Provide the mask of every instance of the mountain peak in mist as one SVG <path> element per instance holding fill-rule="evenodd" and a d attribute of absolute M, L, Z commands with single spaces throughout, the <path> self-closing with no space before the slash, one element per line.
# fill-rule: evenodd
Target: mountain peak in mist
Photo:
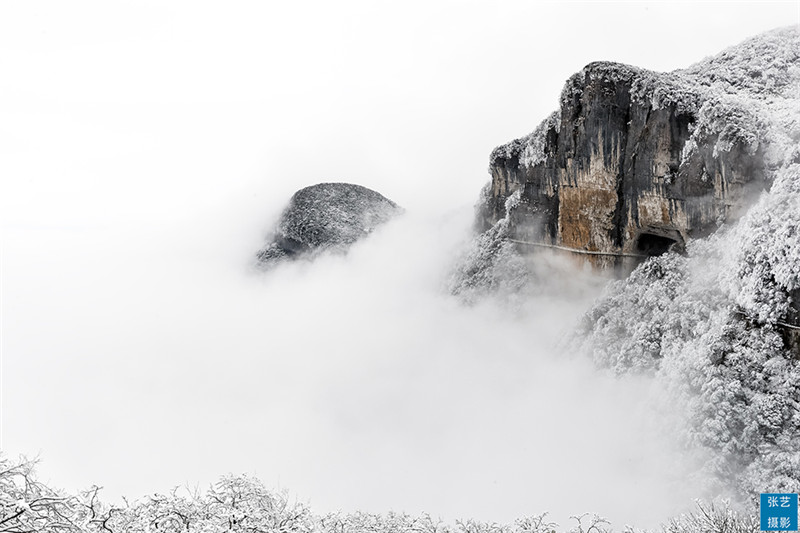
<path fill-rule="evenodd" d="M 543 284 L 525 264 L 547 250 L 590 262 L 594 267 L 617 267 L 629 277 L 610 284 L 588 313 L 568 345 L 616 374 L 648 374 L 670 392 L 669 404 L 681 412 L 678 433 L 687 446 L 703 449 L 709 457 L 700 469 L 721 488 L 745 497 L 761 492 L 797 492 L 800 488 L 800 206 L 800 29 L 791 26 L 764 33 L 683 70 L 661 73 L 615 63 L 593 62 L 567 80 L 558 109 L 530 134 L 494 149 L 490 161 L 491 182 L 484 188 L 477 217 L 481 232 L 454 277 L 453 292 L 467 296 L 508 285 L 514 291 Z"/>
<path fill-rule="evenodd" d="M 662 73 L 611 62 L 592 62 L 567 80 L 561 96 L 560 110 L 543 122 L 532 134 L 496 148 L 490 158 L 491 188 L 481 207 L 481 223 L 485 231 L 506 216 L 505 202 L 516 190 L 522 191 L 514 210 L 507 238 L 519 241 L 570 248 L 599 267 L 639 263 L 638 256 L 659 255 L 673 245 L 681 249 L 688 240 L 710 234 L 723 224 L 739 217 L 760 191 L 768 188 L 774 177 L 770 171 L 782 158 L 770 148 L 781 142 L 778 124 L 770 118 L 785 100 L 797 99 L 800 40 L 797 28 L 784 28 L 758 36 L 684 70 Z"/>
<path fill-rule="evenodd" d="M 376 191 L 358 185 L 346 183 L 322 183 L 301 189 L 294 194 L 282 214 L 270 240 L 256 255 L 260 266 L 266 267 L 286 259 L 301 257 L 309 257 L 326 250 L 342 252 L 354 243 L 368 235 L 376 228 L 402 212 L 399 206 Z"/>
<path fill-rule="evenodd" d="M 560 108 L 526 136 L 497 147 L 490 156 L 490 179 L 479 202 L 478 223 L 483 248 L 468 258 L 454 287 L 455 293 L 479 284 L 494 284 L 498 254 L 487 250 L 513 246 L 513 253 L 527 255 L 543 248 L 562 249 L 599 267 L 621 267 L 628 272 L 647 257 L 673 250 L 682 251 L 689 241 L 709 235 L 725 224 L 735 222 L 774 180 L 776 170 L 794 159 L 800 132 L 797 122 L 800 87 L 800 32 L 795 26 L 766 32 L 683 70 L 661 73 L 613 62 L 592 62 L 567 80 L 560 98 Z"/>

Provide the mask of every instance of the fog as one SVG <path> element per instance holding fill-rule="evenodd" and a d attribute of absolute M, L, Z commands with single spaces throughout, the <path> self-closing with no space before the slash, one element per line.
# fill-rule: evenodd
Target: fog
<path fill-rule="evenodd" d="M 4 277 L 28 283 L 5 287 L 4 438 L 16 451 L 42 454 L 42 469 L 56 483 L 78 488 L 102 483 L 108 496 L 143 495 L 185 483 L 205 485 L 227 471 L 255 473 L 270 486 L 284 488 L 319 511 L 342 509 L 427 511 L 451 519 L 468 516 L 499 521 L 546 510 L 564 522 L 569 514 L 594 510 L 627 521 L 665 515 L 695 495 L 669 463 L 680 458 L 648 423 L 650 383 L 603 379 L 584 362 L 553 350 L 598 288 L 591 275 L 571 287 L 569 301 L 550 290 L 521 310 L 490 301 L 468 308 L 443 293 L 442 283 L 472 212 L 466 208 L 445 218 L 406 214 L 355 247 L 346 257 L 323 257 L 314 262 L 291 264 L 266 274 L 247 269 L 253 251 L 236 240 L 233 212 L 213 217 L 217 231 L 200 221 L 165 233 L 154 228 L 102 231 L 36 229 L 6 240 Z M 653 493 L 669 498 L 652 503 Z"/>
<path fill-rule="evenodd" d="M 107 498 L 137 497 L 185 484 L 205 486 L 222 474 L 248 472 L 321 511 L 427 511 L 435 516 L 502 521 L 545 511 L 565 525 L 568 515 L 595 511 L 621 524 L 654 525 L 702 494 L 702 480 L 686 481 L 693 457 L 670 440 L 663 396 L 645 379 L 608 379 L 579 356 L 557 350 L 605 280 L 559 260 L 545 291 L 516 308 L 491 299 L 466 307 L 442 288 L 468 234 L 491 148 L 530 131 L 554 108 L 564 79 L 590 61 L 607 58 L 661 71 L 683 67 L 753 34 L 798 20 L 798 3 L 582 4 L 412 2 L 392 7 L 356 2 L 337 4 L 210 3 L 8 2 L 0 9 L 0 68 L 3 72 L 0 132 L 2 235 L 2 450 L 8 454 L 40 455 L 42 477 L 69 490 L 102 484 Z M 347 256 L 327 256 L 262 273 L 251 268 L 253 258 L 293 190 L 320 181 L 351 181 L 377 190 L 403 206 L 407 213 L 356 245 Z M 682 28 L 654 40 L 655 20 L 660 28 Z"/>

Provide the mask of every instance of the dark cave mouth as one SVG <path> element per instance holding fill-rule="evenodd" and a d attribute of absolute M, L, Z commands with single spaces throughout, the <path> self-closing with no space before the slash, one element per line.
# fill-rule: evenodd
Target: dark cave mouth
<path fill-rule="evenodd" d="M 636 248 L 637 252 L 643 255 L 650 256 L 659 256 L 670 250 L 672 246 L 678 244 L 681 240 L 674 238 L 652 233 L 642 232 L 637 239 Z"/>

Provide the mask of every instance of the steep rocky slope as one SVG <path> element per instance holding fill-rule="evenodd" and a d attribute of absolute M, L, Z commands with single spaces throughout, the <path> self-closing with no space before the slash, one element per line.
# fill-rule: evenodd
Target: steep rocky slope
<path fill-rule="evenodd" d="M 453 279 L 453 292 L 469 295 L 490 286 L 535 284 L 520 266 L 522 257 L 544 246 L 559 247 L 598 266 L 639 265 L 626 279 L 612 283 L 588 313 L 569 348 L 587 353 L 597 364 L 619 374 L 640 373 L 651 375 L 670 392 L 670 401 L 683 419 L 678 432 L 687 444 L 708 452 L 703 471 L 719 485 L 747 495 L 768 491 L 800 491 L 800 347 L 798 343 L 800 284 L 800 32 L 797 27 L 772 30 L 684 70 L 660 74 L 618 64 L 593 63 L 571 78 L 562 93 L 561 108 L 530 135 L 496 149 L 491 156 L 491 183 L 484 191 L 478 214 L 483 231 Z"/>
<path fill-rule="evenodd" d="M 682 71 L 657 73 L 617 63 L 597 62 L 589 65 L 568 80 L 562 92 L 559 110 L 545 120 L 532 134 L 494 149 L 490 162 L 491 182 L 481 203 L 480 228 L 486 230 L 508 214 L 511 221 L 508 238 L 535 244 L 556 245 L 580 251 L 596 265 L 636 264 L 638 256 L 657 255 L 672 246 L 681 249 L 687 240 L 707 235 L 727 221 L 735 220 L 759 192 L 768 187 L 784 154 L 776 154 L 775 145 L 782 147 L 795 133 L 796 124 L 783 124 L 778 132 L 770 116 L 795 90 L 796 59 L 791 42 L 797 31 L 788 29 L 774 32 Z M 517 191 L 521 192 L 513 210 L 506 212 L 505 202 Z"/>
<path fill-rule="evenodd" d="M 262 266 L 268 266 L 285 259 L 312 255 L 326 250 L 345 251 L 349 246 L 398 214 L 403 211 L 395 203 L 373 190 L 357 185 L 345 183 L 322 183 L 301 189 L 295 193 L 284 211 L 270 240 L 263 249 L 258 252 L 257 259 Z"/>

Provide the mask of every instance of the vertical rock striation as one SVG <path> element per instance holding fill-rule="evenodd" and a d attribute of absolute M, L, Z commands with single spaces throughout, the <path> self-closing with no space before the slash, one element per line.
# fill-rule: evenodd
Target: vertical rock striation
<path fill-rule="evenodd" d="M 592 63 L 568 80 L 562 93 L 560 109 L 528 136 L 499 147 L 491 154 L 491 184 L 485 189 L 478 215 L 483 231 L 461 269 L 453 292 L 466 293 L 476 285 L 500 282 L 509 270 L 505 265 L 542 245 L 564 247 L 602 267 L 642 261 L 626 278 L 611 282 L 586 315 L 568 348 L 588 354 L 597 365 L 618 374 L 647 374 L 669 392 L 670 411 L 681 417 L 673 433 L 689 448 L 705 450 L 707 457 L 701 471 L 716 488 L 746 498 L 761 492 L 800 492 L 800 28 L 790 27 L 764 33 L 684 70 L 661 74 L 614 63 Z M 663 253 L 683 248 L 686 253 Z"/>
<path fill-rule="evenodd" d="M 516 190 L 522 191 L 509 236 L 513 240 L 561 246 L 580 251 L 603 252 L 588 256 L 596 266 L 617 266 L 629 255 L 657 255 L 672 246 L 682 247 L 686 240 L 711 233 L 723 222 L 737 216 L 753 190 L 762 190 L 766 185 L 764 171 L 763 134 L 745 104 L 727 100 L 727 113 L 745 118 L 726 130 L 715 125 L 705 116 L 713 98 L 686 72 L 660 74 L 616 63 L 595 62 L 569 78 L 562 92 L 559 111 L 547 118 L 532 134 L 494 149 L 490 160 L 491 190 L 479 213 L 483 229 L 487 229 L 505 216 L 505 200 Z"/>

